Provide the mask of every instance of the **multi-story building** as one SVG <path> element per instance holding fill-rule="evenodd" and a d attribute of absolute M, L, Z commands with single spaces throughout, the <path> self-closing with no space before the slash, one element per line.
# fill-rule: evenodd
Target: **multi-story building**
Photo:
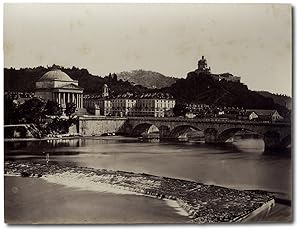
<path fill-rule="evenodd" d="M 160 93 L 146 93 L 140 96 L 137 100 L 137 102 L 135 112 L 135 116 L 144 116 L 161 117 L 165 117 L 168 112 L 168 115 L 173 108 L 174 108 L 175 104 L 175 100 L 170 94 L 166 93 L 162 93 L 158 92 Z"/>
<path fill-rule="evenodd" d="M 99 95 L 85 95 L 83 100 L 83 104 L 84 106 L 90 113 L 97 114 L 97 110 L 99 110 L 99 114 L 104 116 L 111 115 L 112 111 L 112 102 L 109 96 L 109 89 L 107 85 L 105 83 L 102 89 L 102 93 Z"/>
<path fill-rule="evenodd" d="M 128 92 L 124 94 L 121 94 L 115 97 L 110 99 L 112 108 L 111 109 L 111 114 L 115 116 L 133 116 L 134 114 L 137 101 L 135 97 L 132 93 L 128 93 Z"/>
<path fill-rule="evenodd" d="M 100 115 L 109 116 L 141 116 L 164 117 L 168 117 L 172 116 L 172 111 L 175 105 L 175 100 L 170 94 L 166 93 L 147 93 L 137 96 L 133 94 L 128 92 L 123 94 L 118 95 L 114 97 L 109 96 L 109 89 L 107 85 L 104 85 L 101 95 L 85 95 L 84 100 L 84 106 L 90 113 L 97 114 L 96 110 L 99 109 L 100 111 Z"/>

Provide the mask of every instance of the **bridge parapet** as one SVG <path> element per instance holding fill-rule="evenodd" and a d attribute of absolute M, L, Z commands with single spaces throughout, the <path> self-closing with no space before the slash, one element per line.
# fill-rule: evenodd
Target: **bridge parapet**
<path fill-rule="evenodd" d="M 128 117 L 126 118 L 130 121 L 151 121 L 160 122 L 158 121 L 165 122 L 177 122 L 198 123 L 213 123 L 232 124 L 236 124 L 253 125 L 274 126 L 291 126 L 291 123 L 287 122 L 280 122 L 262 121 L 242 120 L 223 119 L 217 118 L 195 118 L 191 119 L 187 118 L 169 117 Z"/>

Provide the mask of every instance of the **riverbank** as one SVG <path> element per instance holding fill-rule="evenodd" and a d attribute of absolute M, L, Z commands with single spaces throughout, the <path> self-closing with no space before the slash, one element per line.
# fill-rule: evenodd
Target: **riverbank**
<path fill-rule="evenodd" d="M 82 137 L 78 135 L 73 135 L 75 136 L 70 136 L 56 137 L 52 137 L 36 138 L 6 138 L 5 137 L 4 142 L 16 142 L 29 141 L 27 142 L 34 141 L 39 141 L 56 140 L 62 140 L 77 139 Z"/>
<path fill-rule="evenodd" d="M 20 175 L 25 177 L 30 176 L 41 177 L 51 182 L 63 184 L 80 183 L 99 185 L 149 196 L 159 199 L 168 199 L 175 200 L 188 214 L 192 223 L 214 223 L 237 222 L 245 219 L 249 216 L 253 216 L 253 214 L 258 208 L 267 213 L 274 204 L 274 198 L 269 194 L 265 192 L 253 191 L 242 191 L 211 185 L 205 185 L 201 183 L 164 177 L 153 176 L 153 175 L 101 169 L 95 169 L 83 167 L 76 167 L 67 163 L 62 166 L 54 163 L 47 165 L 42 163 L 26 162 L 5 162 L 5 174 L 11 174 Z"/>

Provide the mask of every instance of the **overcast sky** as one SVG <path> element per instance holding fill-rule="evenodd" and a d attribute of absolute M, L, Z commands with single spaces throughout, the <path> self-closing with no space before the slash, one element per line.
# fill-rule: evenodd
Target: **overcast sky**
<path fill-rule="evenodd" d="M 292 95 L 291 22 L 291 9 L 289 5 L 277 5 L 255 4 L 251 5 L 223 4 L 155 4 L 151 5 L 147 4 L 110 5 L 106 4 L 6 4 L 4 8 L 4 67 L 26 67 L 45 66 L 55 64 L 67 67 L 74 66 L 87 69 L 93 74 L 104 75 L 110 72 L 116 72 L 138 69 L 157 71 L 167 76 L 186 77 L 187 72 L 196 69 L 198 60 L 202 55 L 206 57 L 213 73 L 229 72 L 242 77 L 241 81 L 249 86 L 253 90 L 266 90 L 277 93 Z"/>

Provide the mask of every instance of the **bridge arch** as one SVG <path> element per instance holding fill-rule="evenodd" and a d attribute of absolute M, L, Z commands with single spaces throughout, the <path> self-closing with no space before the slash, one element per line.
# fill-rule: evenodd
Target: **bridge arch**
<path fill-rule="evenodd" d="M 234 136 L 237 132 L 242 131 L 248 131 L 246 132 L 260 135 L 262 136 L 260 137 L 264 136 L 260 133 L 259 133 L 256 131 L 250 129 L 244 128 L 228 128 L 230 129 L 226 129 L 219 134 L 217 140 L 220 142 L 226 142 L 226 140 L 227 140 Z"/>
<path fill-rule="evenodd" d="M 181 126 L 177 126 L 171 130 L 170 135 L 171 138 L 177 138 L 181 135 L 187 132 L 188 131 L 200 131 L 200 129 L 194 126 L 190 125 L 179 125 Z"/>
<path fill-rule="evenodd" d="M 141 136 L 143 132 L 144 133 L 150 133 L 157 132 L 158 134 L 159 130 L 155 125 L 154 125 L 150 123 L 143 123 L 136 125 L 133 129 L 131 135 L 134 136 Z"/>

